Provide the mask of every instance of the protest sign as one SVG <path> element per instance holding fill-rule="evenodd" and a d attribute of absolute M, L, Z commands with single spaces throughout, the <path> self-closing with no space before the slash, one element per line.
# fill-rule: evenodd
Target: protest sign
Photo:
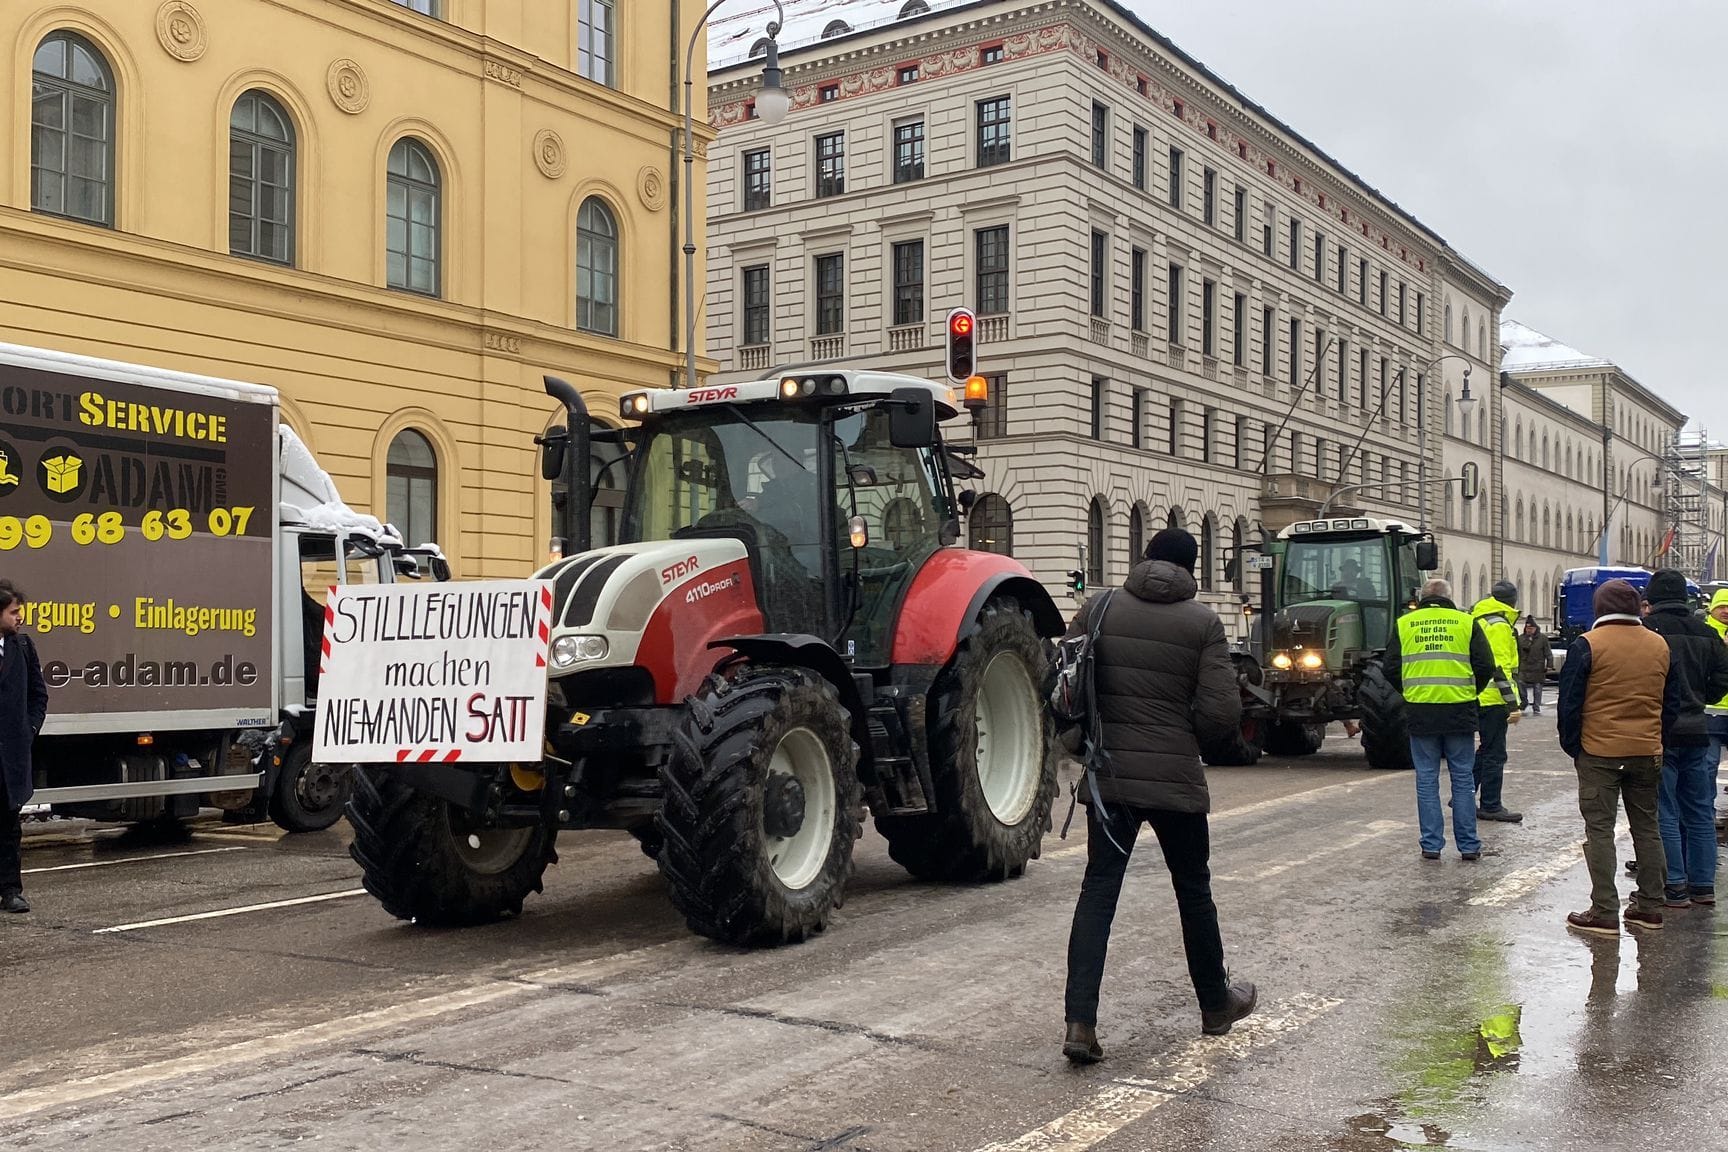
<path fill-rule="evenodd" d="M 529 580 L 403 585 L 347 586 L 333 589 L 327 602 L 314 759 L 327 763 L 540 761 L 544 736 L 547 650 L 553 585 Z"/>

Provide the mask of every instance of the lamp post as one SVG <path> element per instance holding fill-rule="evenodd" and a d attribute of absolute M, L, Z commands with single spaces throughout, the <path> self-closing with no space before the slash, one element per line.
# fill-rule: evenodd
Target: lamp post
<path fill-rule="evenodd" d="M 693 388 L 696 383 L 695 303 L 694 262 L 696 251 L 693 222 L 693 170 L 694 156 L 692 115 L 693 55 L 702 31 L 709 19 L 725 0 L 713 0 L 692 32 L 684 61 L 683 167 L 684 171 L 684 258 L 686 345 L 685 388 Z M 762 77 L 762 86 L 755 99 L 756 116 L 770 126 L 778 124 L 790 110 L 790 96 L 782 85 L 782 71 L 779 65 L 777 37 L 784 24 L 784 12 L 780 0 L 773 0 L 777 16 L 767 27 L 767 44 Z"/>
<path fill-rule="evenodd" d="M 1467 360 L 1462 354 L 1448 353 L 1414 365 L 1419 369 L 1418 412 L 1419 469 L 1417 486 L 1421 527 L 1426 530 L 1427 510 L 1427 475 L 1426 374 L 1434 365 L 1450 359 Z M 1382 389 L 1375 409 L 1339 470 L 1340 483 L 1344 479 L 1346 467 L 1355 460 L 1374 424 L 1383 410 L 1395 380 L 1406 380 L 1409 369 L 1403 369 L 1398 375 L 1383 382 Z M 1463 396 L 1459 400 L 1463 414 L 1467 419 L 1477 400 L 1469 394 L 1470 365 L 1466 361 Z"/>

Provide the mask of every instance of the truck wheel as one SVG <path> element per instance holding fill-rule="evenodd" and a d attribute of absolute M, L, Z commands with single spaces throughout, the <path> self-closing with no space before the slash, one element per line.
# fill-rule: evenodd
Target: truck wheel
<path fill-rule="evenodd" d="M 1311 755 L 1318 751 L 1324 742 L 1326 724 L 1307 724 L 1291 721 L 1274 721 L 1265 726 L 1265 752 L 1274 756 L 1297 757 Z"/>
<path fill-rule="evenodd" d="M 825 928 L 851 872 L 861 798 L 849 715 L 831 684 L 799 669 L 746 667 L 735 679 L 711 677 L 687 703 L 688 715 L 674 733 L 674 751 L 660 771 L 664 795 L 657 822 L 661 845 L 656 861 L 670 884 L 672 901 L 696 933 L 732 944 L 761 945 L 800 942 Z"/>
<path fill-rule="evenodd" d="M 929 753 L 935 793 L 933 813 L 879 818 L 875 826 L 887 840 L 891 857 L 920 879 L 962 881 L 1002 880 L 1022 874 L 1029 859 L 1038 856 L 1057 785 L 1053 724 L 1041 690 L 1050 661 L 1046 645 L 1016 601 L 992 600 L 983 609 L 979 629 L 963 643 L 932 689 L 929 717 Z"/>
<path fill-rule="evenodd" d="M 314 763 L 312 759 L 313 744 L 309 739 L 297 741 L 291 745 L 278 771 L 269 800 L 269 816 L 278 826 L 290 833 L 321 831 L 330 827 L 339 819 L 351 793 L 353 769 L 348 765 Z"/>
<path fill-rule="evenodd" d="M 1372 662 L 1365 669 L 1356 695 L 1361 712 L 1361 741 L 1370 768 L 1388 770 L 1413 770 L 1403 698 L 1392 685 L 1380 664 Z"/>
<path fill-rule="evenodd" d="M 347 814 L 355 835 L 349 853 L 363 869 L 363 885 L 393 916 L 428 926 L 470 925 L 519 914 L 526 896 L 542 891 L 542 875 L 551 858 L 555 831 L 540 825 L 512 827 L 480 827 L 468 812 L 436 796 L 414 790 L 389 768 L 357 768 Z"/>
<path fill-rule="evenodd" d="M 1244 716 L 1235 743 L 1225 748 L 1208 752 L 1202 756 L 1206 764 L 1212 766 L 1252 766 L 1258 763 L 1263 751 L 1263 724 L 1257 717 Z"/>

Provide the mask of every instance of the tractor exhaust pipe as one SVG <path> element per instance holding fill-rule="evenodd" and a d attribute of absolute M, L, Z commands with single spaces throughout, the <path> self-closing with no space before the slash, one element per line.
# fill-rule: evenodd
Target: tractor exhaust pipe
<path fill-rule="evenodd" d="M 546 454 L 543 458 L 543 474 L 550 472 L 565 483 L 566 497 L 555 527 L 564 542 L 564 555 L 582 554 L 592 547 L 590 506 L 592 501 L 590 418 L 587 407 L 578 390 L 564 380 L 549 375 L 542 377 L 546 393 L 564 406 L 567 426 L 560 437 L 554 429 L 541 442 Z M 556 460 L 552 459 L 552 444 L 557 444 Z"/>

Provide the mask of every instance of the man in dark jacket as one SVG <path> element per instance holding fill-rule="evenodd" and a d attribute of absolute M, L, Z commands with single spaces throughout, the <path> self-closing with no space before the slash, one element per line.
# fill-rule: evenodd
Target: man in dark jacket
<path fill-rule="evenodd" d="M 1182 529 L 1165 529 L 1157 534 L 1121 589 L 1109 595 L 1094 655 L 1094 702 L 1103 737 L 1088 766 L 1093 780 L 1082 789 L 1088 805 L 1088 862 L 1069 939 L 1064 1054 L 1078 1064 L 1102 1059 L 1095 1026 L 1109 934 L 1126 866 L 1142 823 L 1150 823 L 1158 840 L 1175 889 L 1189 973 L 1201 1008 L 1203 1032 L 1219 1036 L 1254 1009 L 1257 995 L 1252 983 L 1230 984 L 1209 876 L 1209 794 L 1200 759 L 1200 747 L 1223 747 L 1240 735 L 1240 697 L 1223 627 L 1216 614 L 1195 600 L 1196 541 Z M 1092 599 L 1077 615 L 1068 635 L 1086 635 L 1101 597 Z"/>
<path fill-rule="evenodd" d="M 1533 617 L 1527 616 L 1517 642 L 1520 683 L 1523 709 L 1540 715 L 1546 678 L 1553 667 L 1552 650 L 1547 637 L 1542 633 Z"/>
<path fill-rule="evenodd" d="M 1420 846 L 1424 860 L 1439 860 L 1444 843 L 1444 823 L 1439 794 L 1439 765 L 1444 757 L 1450 774 L 1454 839 L 1463 860 L 1480 860 L 1474 777 L 1475 736 L 1479 725 L 1479 696 L 1498 673 L 1492 645 L 1480 625 L 1452 602 L 1450 582 L 1436 578 L 1425 583 L 1418 607 L 1400 618 L 1388 644 L 1383 663 L 1387 676 L 1403 695 L 1417 792 Z"/>
<path fill-rule="evenodd" d="M 1681 708 L 1663 733 L 1663 759 L 1659 797 L 1659 823 L 1666 856 L 1665 906 L 1684 909 L 1694 903 L 1713 906 L 1717 857 L 1714 821 L 1714 774 L 1708 770 L 1709 736 L 1705 709 L 1728 693 L 1728 649 L 1708 623 L 1693 613 L 1683 573 L 1671 568 L 1654 572 L 1644 594 L 1649 606 L 1644 625 L 1664 638 L 1673 658 L 1673 674 L 1681 684 Z"/>
<path fill-rule="evenodd" d="M 33 793 L 32 742 L 45 721 L 48 695 L 32 640 L 21 631 L 25 595 L 8 581 L 0 580 L 0 912 L 28 912 L 31 908 L 22 894 L 21 867 L 21 810 Z"/>

